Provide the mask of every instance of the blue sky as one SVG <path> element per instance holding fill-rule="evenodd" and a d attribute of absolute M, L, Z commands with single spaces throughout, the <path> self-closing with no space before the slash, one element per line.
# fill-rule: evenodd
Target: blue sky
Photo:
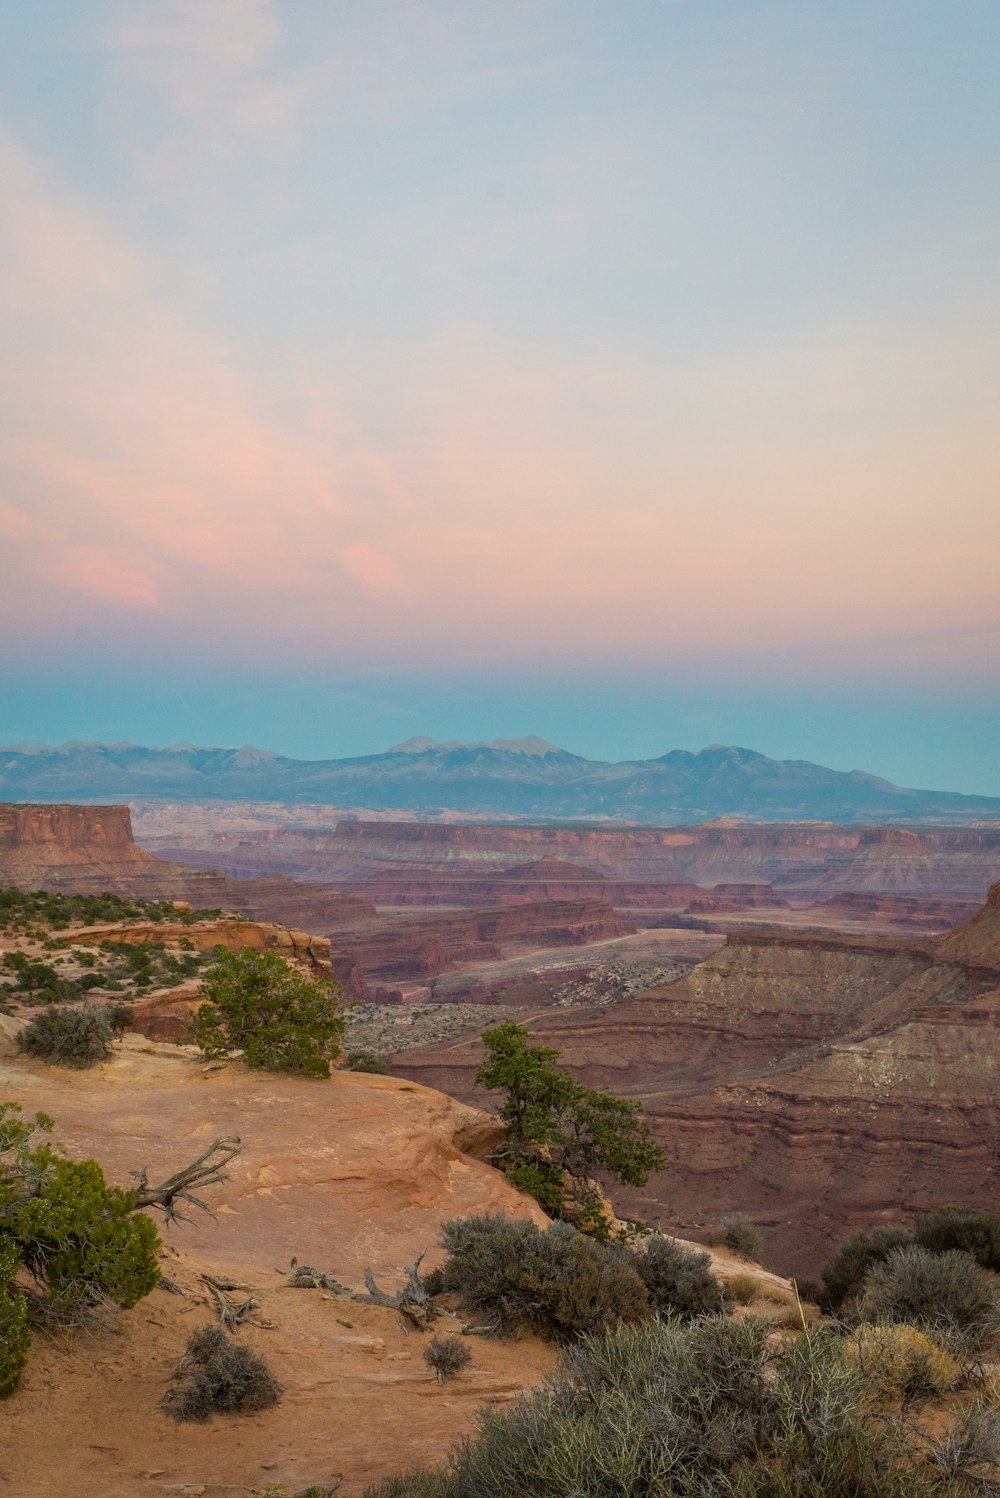
<path fill-rule="evenodd" d="M 615 759 L 720 741 L 882 773 L 900 782 L 1000 794 L 1000 527 L 995 396 L 1000 384 L 1000 9 L 977 0 L 811 3 L 807 0 L 506 1 L 56 0 L 0 11 L 0 575 L 0 740 L 118 739 L 257 744 L 309 757 L 375 751 L 414 733 L 475 739 L 538 733 L 579 752 Z"/>

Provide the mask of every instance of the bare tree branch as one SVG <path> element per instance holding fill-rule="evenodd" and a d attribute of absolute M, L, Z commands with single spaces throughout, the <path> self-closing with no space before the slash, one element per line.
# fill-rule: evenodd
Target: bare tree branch
<path fill-rule="evenodd" d="M 204 1273 L 201 1278 L 213 1296 L 222 1326 L 228 1331 L 234 1331 L 239 1325 L 248 1323 L 264 1329 L 273 1329 L 273 1323 L 257 1320 L 252 1313 L 260 1307 L 260 1301 L 251 1295 L 239 1302 L 232 1301 L 223 1292 L 222 1286 L 229 1288 L 250 1288 L 235 1281 L 217 1279 Z"/>
<path fill-rule="evenodd" d="M 379 1288 L 369 1267 L 364 1270 L 364 1277 L 368 1294 L 356 1292 L 352 1297 L 355 1301 L 380 1305 L 396 1310 L 411 1321 L 419 1330 L 424 1330 L 432 1319 L 441 1314 L 438 1308 L 434 1305 L 426 1288 L 419 1276 L 419 1268 L 425 1253 L 421 1253 L 416 1261 L 405 1269 L 407 1286 L 392 1296 Z"/>
<path fill-rule="evenodd" d="M 286 1277 L 286 1286 L 293 1288 L 313 1289 L 318 1288 L 333 1292 L 333 1298 L 349 1298 L 352 1292 L 340 1283 L 331 1273 L 322 1271 L 312 1266 L 299 1265 L 293 1260 Z"/>
<path fill-rule="evenodd" d="M 230 1179 L 226 1168 L 241 1151 L 241 1140 L 236 1136 L 217 1138 L 204 1153 L 158 1186 L 149 1186 L 147 1167 L 131 1173 L 137 1182 L 135 1208 L 156 1207 L 163 1211 L 168 1223 L 188 1219 L 178 1208 L 178 1203 L 183 1201 L 214 1216 L 209 1206 L 193 1193 L 193 1188 L 216 1185 Z"/>

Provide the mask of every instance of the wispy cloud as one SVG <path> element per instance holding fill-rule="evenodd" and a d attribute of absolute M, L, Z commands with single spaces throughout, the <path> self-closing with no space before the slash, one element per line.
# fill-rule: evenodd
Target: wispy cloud
<path fill-rule="evenodd" d="M 151 90 L 170 113 L 199 127 L 228 125 L 244 132 L 271 136 L 293 128 L 304 91 L 294 78 L 271 67 L 284 34 L 276 7 L 270 0 L 215 0 L 209 5 L 196 0 L 144 0 L 120 6 L 103 33 L 104 43 L 120 75 Z"/>
<path fill-rule="evenodd" d="M 12 349 L 0 389 L 9 430 L 1 456 L 3 561 L 10 575 L 0 608 L 71 626 L 76 598 L 104 604 L 108 629 L 130 614 L 158 642 L 214 636 L 219 648 L 397 660 L 513 658 L 647 661 L 724 658 L 732 650 L 837 652 L 845 643 L 897 637 L 900 668 L 918 672 L 923 649 L 913 630 L 953 630 L 956 660 L 1000 612 L 993 576 L 999 518 L 992 504 L 989 356 L 956 339 L 873 349 L 855 329 L 826 347 L 658 364 L 515 359 L 485 330 L 469 326 L 441 336 L 384 393 L 391 431 L 373 441 L 335 381 L 284 366 L 279 385 L 249 373 L 224 339 L 158 293 L 150 263 L 15 143 L 5 142 L 0 161 L 4 254 L 0 301 Z M 960 447 L 942 391 L 965 379 L 970 387 Z M 962 496 L 963 527 L 947 523 L 941 505 L 948 488 Z"/>

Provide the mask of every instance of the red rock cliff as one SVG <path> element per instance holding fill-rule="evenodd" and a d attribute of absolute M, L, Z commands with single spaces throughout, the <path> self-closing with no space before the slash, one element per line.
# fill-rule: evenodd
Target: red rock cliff
<path fill-rule="evenodd" d="M 152 856 L 138 848 L 133 839 L 130 810 L 128 806 L 51 805 L 0 803 L 0 856 L 8 857 L 14 851 L 29 852 L 35 861 L 60 862 L 63 855 L 69 855 L 68 861 L 78 861 L 81 854 L 92 858 L 111 852 L 118 858 L 149 861 Z"/>

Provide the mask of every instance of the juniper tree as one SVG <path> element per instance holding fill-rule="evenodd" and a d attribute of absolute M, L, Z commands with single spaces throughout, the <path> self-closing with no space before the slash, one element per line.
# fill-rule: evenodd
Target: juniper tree
<path fill-rule="evenodd" d="M 552 1216 L 565 1216 L 571 1200 L 586 1207 L 595 1200 L 590 1178 L 597 1169 L 626 1184 L 641 1188 L 651 1172 L 663 1168 L 664 1153 L 640 1118 L 641 1104 L 579 1084 L 566 1068 L 558 1066 L 558 1052 L 550 1047 L 531 1045 L 528 1031 L 512 1021 L 482 1032 L 488 1056 L 476 1072 L 476 1084 L 504 1095 L 499 1112 L 505 1126 L 504 1139 L 493 1159 L 513 1183 L 534 1196 Z"/>
<path fill-rule="evenodd" d="M 204 975 L 200 989 L 206 1000 L 195 1013 L 191 1028 L 192 1037 L 207 1056 L 220 1056 L 241 1050 L 249 1067 L 319 1077 L 330 1076 L 330 1060 L 338 1056 L 345 1023 L 338 1007 L 340 988 L 335 983 L 308 979 L 291 967 L 278 953 L 247 950 L 223 953 Z"/>

